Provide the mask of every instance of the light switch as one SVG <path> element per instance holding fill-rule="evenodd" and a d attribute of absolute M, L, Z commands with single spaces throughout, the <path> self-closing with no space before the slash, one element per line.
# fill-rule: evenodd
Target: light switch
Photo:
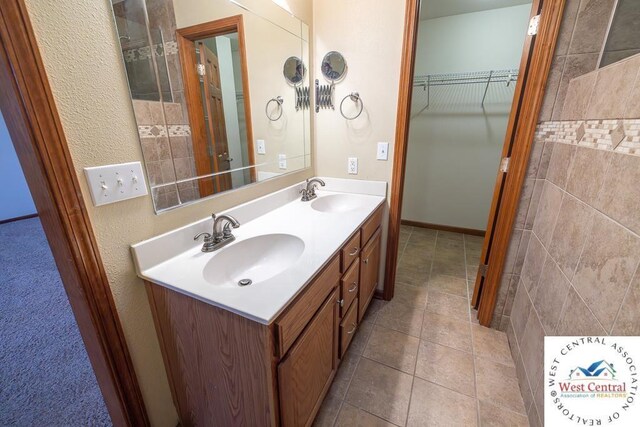
<path fill-rule="evenodd" d="M 147 195 L 148 193 L 141 162 L 126 163 L 113 165 L 83 168 L 89 185 L 94 206 L 98 206 L 124 200 Z"/>
<path fill-rule="evenodd" d="M 260 154 L 266 154 L 266 145 L 264 140 L 257 140 L 257 153 Z"/>
<path fill-rule="evenodd" d="M 377 160 L 388 160 L 388 155 L 389 143 L 387 142 L 378 142 L 377 147 Z"/>
<path fill-rule="evenodd" d="M 354 175 L 358 173 L 358 158 L 356 157 L 349 157 L 348 160 L 348 173 L 350 174 L 354 174 Z"/>
<path fill-rule="evenodd" d="M 286 155 L 284 154 L 279 154 L 278 159 L 279 157 L 279 169 L 287 169 L 287 164 Z"/>

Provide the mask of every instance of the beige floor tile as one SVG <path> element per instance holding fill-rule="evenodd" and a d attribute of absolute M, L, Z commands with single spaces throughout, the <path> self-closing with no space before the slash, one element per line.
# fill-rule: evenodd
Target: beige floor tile
<path fill-rule="evenodd" d="M 475 397 L 474 372 L 474 362 L 472 354 L 427 341 L 421 340 L 418 353 L 418 357 L 415 374 L 416 376 L 469 396 Z"/>
<path fill-rule="evenodd" d="M 356 333 L 351 342 L 348 348 L 347 352 L 352 352 L 358 355 L 362 354 L 365 348 L 370 335 L 373 329 L 374 323 L 372 322 L 366 322 L 362 321 L 358 326 Z"/>
<path fill-rule="evenodd" d="M 365 411 L 347 403 L 343 403 L 337 418 L 335 426 L 338 427 L 393 427 L 394 425 Z"/>
<path fill-rule="evenodd" d="M 415 368 L 419 342 L 418 338 L 407 335 L 403 333 L 375 325 L 367 345 L 364 351 L 363 356 L 413 375 Z"/>
<path fill-rule="evenodd" d="M 399 303 L 391 302 L 383 307 L 380 311 L 376 319 L 376 324 L 381 326 L 401 332 L 415 337 L 419 337 L 421 331 L 424 311 L 422 310 L 413 308 Z"/>
<path fill-rule="evenodd" d="M 346 396 L 345 401 L 372 414 L 398 425 L 404 425 L 406 421 L 407 411 L 410 399 L 413 377 L 407 374 L 368 359 L 362 358 L 357 368 Z"/>
<path fill-rule="evenodd" d="M 393 301 L 397 303 L 424 310 L 426 308 L 427 298 L 427 289 L 424 287 L 418 287 L 396 282 Z"/>
<path fill-rule="evenodd" d="M 364 317 L 362 321 L 365 322 L 374 322 L 379 312 L 388 302 L 382 299 L 378 299 L 374 297 L 371 301 L 367 309 Z"/>
<path fill-rule="evenodd" d="M 467 284 L 466 279 L 458 277 L 436 274 L 432 274 L 429 278 L 427 289 L 447 293 L 463 297 L 467 297 Z"/>
<path fill-rule="evenodd" d="M 508 409 L 524 415 L 525 409 L 519 386 L 515 368 L 510 366 L 500 364 L 486 359 L 476 358 L 475 360 L 477 384 L 477 397 L 481 400 L 491 402 L 506 409 Z"/>
<path fill-rule="evenodd" d="M 472 328 L 474 352 L 476 356 L 488 359 L 509 366 L 515 366 L 512 358 L 506 333 L 479 325 L 473 325 Z"/>
<path fill-rule="evenodd" d="M 442 387 L 419 378 L 415 378 L 412 392 L 411 401 L 407 423 L 407 427 L 446 426 L 463 426 L 468 427 L 477 426 L 477 417 L 476 400 L 472 398 Z"/>
<path fill-rule="evenodd" d="M 404 266 L 401 261 L 398 266 L 396 273 L 396 281 L 399 282 L 419 287 L 426 287 L 429 275 L 429 269 L 418 269 Z"/>
<path fill-rule="evenodd" d="M 437 254 L 433 262 L 432 268 L 431 270 L 432 274 L 439 274 L 455 276 L 457 277 L 466 278 L 466 265 L 462 256 L 458 259 L 453 260 L 448 258 L 439 258 Z"/>
<path fill-rule="evenodd" d="M 427 311 L 433 312 L 438 314 L 447 315 L 453 318 L 463 321 L 469 321 L 469 303 L 467 298 L 452 295 L 445 293 L 433 291 L 434 292 L 429 292 L 429 297 L 427 303 Z"/>
<path fill-rule="evenodd" d="M 342 400 L 332 396 L 327 395 L 324 400 L 317 414 L 313 424 L 314 427 L 329 427 L 333 426 L 336 419 L 342 403 Z"/>
<path fill-rule="evenodd" d="M 346 353 L 341 362 L 330 389 L 329 390 L 328 394 L 342 400 L 345 396 L 350 382 L 360 359 L 360 355 L 350 349 Z"/>
<path fill-rule="evenodd" d="M 458 349 L 469 353 L 472 351 L 471 334 L 470 326 L 469 322 L 461 321 L 457 320 L 445 315 L 441 315 L 427 311 L 424 316 L 421 338 L 426 340 Z"/>
<path fill-rule="evenodd" d="M 438 239 L 445 239 L 459 241 L 463 241 L 464 237 L 463 238 L 463 234 L 454 232 L 444 231 L 438 230 Z"/>
<path fill-rule="evenodd" d="M 481 400 L 479 401 L 480 419 L 481 426 L 494 427 L 529 427 L 529 422 L 526 415 L 517 413 L 497 406 Z"/>

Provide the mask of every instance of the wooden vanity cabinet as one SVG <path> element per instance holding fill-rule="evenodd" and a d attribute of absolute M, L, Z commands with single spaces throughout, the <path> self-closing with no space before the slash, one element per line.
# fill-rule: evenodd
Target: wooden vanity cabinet
<path fill-rule="evenodd" d="M 265 325 L 167 288 L 150 283 L 146 285 L 153 316 L 174 401 L 183 426 L 230 426 L 235 425 L 296 427 L 311 425 L 332 382 L 340 361 L 352 340 L 376 289 L 380 262 L 380 226 L 384 206 L 380 206 L 333 256 L 325 266 L 270 325 Z"/>

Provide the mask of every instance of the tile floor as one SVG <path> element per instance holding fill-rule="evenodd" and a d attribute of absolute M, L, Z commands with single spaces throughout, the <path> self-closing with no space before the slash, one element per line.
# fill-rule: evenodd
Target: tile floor
<path fill-rule="evenodd" d="M 480 326 L 469 308 L 482 242 L 479 237 L 427 229 L 402 226 L 395 297 L 390 303 L 374 299 L 337 373 L 333 384 L 316 419 L 315 426 L 529 426 L 506 336 L 503 332 Z"/>

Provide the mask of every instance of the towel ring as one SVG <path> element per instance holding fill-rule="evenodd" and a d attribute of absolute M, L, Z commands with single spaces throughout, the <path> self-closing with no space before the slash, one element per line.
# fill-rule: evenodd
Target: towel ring
<path fill-rule="evenodd" d="M 360 116 L 362 114 L 363 110 L 363 103 L 361 98 L 358 92 L 352 92 L 352 93 L 348 95 L 343 98 L 340 104 L 340 112 L 343 117 L 348 120 L 354 120 Z M 358 112 L 355 116 L 351 117 L 347 117 L 344 113 L 343 109 L 343 105 L 345 101 L 348 97 L 349 98 L 355 103 L 359 103 L 360 104 L 360 108 Z"/>
<path fill-rule="evenodd" d="M 280 96 L 275 97 L 277 98 L 273 98 L 268 101 L 265 107 L 265 113 L 267 117 L 270 121 L 276 121 L 280 119 L 281 118 L 283 114 L 283 110 L 282 106 L 283 102 L 283 98 Z M 272 102 L 276 102 L 278 106 L 280 111 L 279 115 L 275 118 L 272 118 L 269 114 L 269 106 Z"/>

